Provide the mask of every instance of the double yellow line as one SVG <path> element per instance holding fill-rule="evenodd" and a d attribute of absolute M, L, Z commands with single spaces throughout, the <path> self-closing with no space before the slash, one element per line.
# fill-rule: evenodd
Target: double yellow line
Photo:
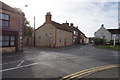
<path fill-rule="evenodd" d="M 120 67 L 120 65 L 118 64 L 112 64 L 114 65 L 109 65 L 96 67 L 84 70 L 71 74 L 64 77 L 58 80 L 70 80 L 76 78 L 81 78 L 93 73 L 98 71 L 111 68 Z"/>

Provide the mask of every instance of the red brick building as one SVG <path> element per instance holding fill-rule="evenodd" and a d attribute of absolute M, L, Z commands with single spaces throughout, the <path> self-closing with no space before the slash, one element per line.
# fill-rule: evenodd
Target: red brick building
<path fill-rule="evenodd" d="M 72 22 L 70 25 L 71 26 L 69 26 L 73 33 L 73 44 L 81 44 L 85 43 L 85 38 L 87 38 L 84 33 L 79 30 L 78 27 L 75 27 Z"/>
<path fill-rule="evenodd" d="M 17 8 L 13 8 L 4 3 L 0 1 L 0 4 L 2 4 L 0 7 L 0 29 L 2 33 L 0 35 L 0 50 L 2 50 L 2 53 L 11 52 L 22 51 L 22 36 L 24 23 L 25 17 L 24 13 L 19 9 Z"/>

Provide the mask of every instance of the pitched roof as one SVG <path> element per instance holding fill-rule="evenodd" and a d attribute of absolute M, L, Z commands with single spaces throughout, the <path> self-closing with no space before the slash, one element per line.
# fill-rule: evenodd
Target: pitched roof
<path fill-rule="evenodd" d="M 72 32 L 72 30 L 68 27 L 70 26 L 66 26 L 62 24 L 58 23 L 54 21 L 52 21 L 48 23 L 51 24 L 58 29 L 64 30 L 67 31 Z M 38 27 L 35 31 L 42 27 L 45 23 L 46 24 L 45 22 L 42 26 Z"/>
<path fill-rule="evenodd" d="M 61 24 L 54 21 L 49 22 L 55 27 L 58 29 L 59 29 L 72 32 L 70 28 L 67 26 Z"/>
<path fill-rule="evenodd" d="M 85 34 L 77 28 L 73 26 L 70 26 L 70 29 L 73 30 L 74 30 L 80 33 Z"/>
<path fill-rule="evenodd" d="M 106 29 L 112 34 L 120 34 L 120 29 Z"/>

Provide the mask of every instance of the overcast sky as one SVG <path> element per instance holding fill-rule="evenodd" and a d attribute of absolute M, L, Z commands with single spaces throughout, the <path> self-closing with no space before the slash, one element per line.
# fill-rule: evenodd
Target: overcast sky
<path fill-rule="evenodd" d="M 78 26 L 79 29 L 88 37 L 92 37 L 94 36 L 94 32 L 98 30 L 101 26 L 101 24 L 104 24 L 105 26 L 105 28 L 113 29 L 114 28 L 118 28 L 118 0 L 0 0 L 3 2 L 7 4 L 12 7 L 14 7 L 21 8 L 22 10 L 25 14 L 28 21 L 30 21 L 32 27 L 33 25 L 33 18 L 35 15 L 36 19 L 36 28 L 37 28 L 42 25 L 45 21 L 45 18 L 46 12 L 51 12 L 52 16 L 52 20 L 57 22 L 60 23 L 65 23 L 67 19 L 68 24 L 69 23 L 74 23 L 74 26 Z M 25 7 L 25 5 L 28 5 L 28 7 Z"/>

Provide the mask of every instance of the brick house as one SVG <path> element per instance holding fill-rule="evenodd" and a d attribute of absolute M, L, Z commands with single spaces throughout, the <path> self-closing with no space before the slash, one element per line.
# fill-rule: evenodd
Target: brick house
<path fill-rule="evenodd" d="M 55 47 L 66 46 L 74 44 L 72 42 L 72 40 L 73 34 L 71 29 L 69 27 L 69 23 L 65 23 L 61 24 L 54 21 L 52 21 L 52 16 L 50 12 L 49 11 L 46 15 L 45 22 L 44 24 L 35 30 L 35 46 L 50 47 Z"/>
<path fill-rule="evenodd" d="M 72 22 L 70 25 L 71 26 L 69 26 L 73 33 L 73 44 L 80 44 L 89 43 L 89 40 L 88 39 L 83 32 L 78 29 L 78 25 L 76 28 L 73 24 Z"/>
<path fill-rule="evenodd" d="M 23 50 L 22 47 L 22 34 L 25 16 L 23 12 L 19 9 L 17 8 L 13 8 L 4 3 L 0 1 L 0 4 L 2 4 L 0 7 L 0 29 L 2 33 L 0 35 L 0 51 L 1 49 L 2 53 L 11 52 L 21 51 Z"/>
<path fill-rule="evenodd" d="M 81 31 L 77 28 L 79 27 L 75 27 L 72 22 L 70 25 L 71 26 L 69 26 L 73 33 L 73 44 L 79 44 L 80 42 L 80 35 Z"/>

